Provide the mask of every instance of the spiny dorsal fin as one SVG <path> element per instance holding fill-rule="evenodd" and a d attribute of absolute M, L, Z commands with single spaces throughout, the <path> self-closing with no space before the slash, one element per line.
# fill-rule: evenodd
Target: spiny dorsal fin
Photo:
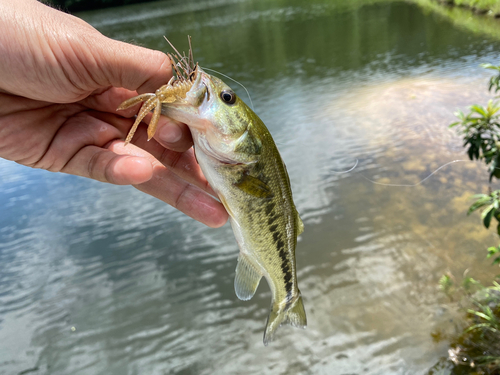
<path fill-rule="evenodd" d="M 236 269 L 236 273 L 234 285 L 237 297 L 241 300 L 249 300 L 253 297 L 261 279 L 262 275 L 259 271 L 257 267 L 252 264 L 248 257 L 241 253 L 240 252 Z"/>
<path fill-rule="evenodd" d="M 239 189 L 245 192 L 258 198 L 269 198 L 273 196 L 272 192 L 268 185 L 259 179 L 250 175 L 245 175 L 236 185 Z"/>

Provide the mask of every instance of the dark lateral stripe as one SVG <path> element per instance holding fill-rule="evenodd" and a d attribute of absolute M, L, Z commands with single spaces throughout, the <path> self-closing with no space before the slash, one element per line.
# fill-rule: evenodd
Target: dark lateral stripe
<path fill-rule="evenodd" d="M 286 261 L 286 254 L 284 250 L 284 241 L 280 238 L 277 242 L 277 247 L 281 257 L 283 261 Z"/>
<path fill-rule="evenodd" d="M 271 216 L 268 220 L 268 225 L 272 225 L 277 218 L 279 218 L 275 215 L 273 216 Z"/>
<path fill-rule="evenodd" d="M 275 203 L 274 202 L 270 202 L 265 208 L 265 211 L 266 215 L 270 215 L 273 210 L 275 206 Z"/>
<path fill-rule="evenodd" d="M 287 255 L 285 249 L 285 244 L 283 240 L 279 237 L 277 244 L 278 253 L 280 257 L 282 262 L 281 267 L 283 274 L 284 279 L 283 280 L 285 284 L 285 291 L 287 292 L 287 296 L 291 295 L 293 283 L 292 282 L 292 273 L 290 268 L 290 264 L 287 258 Z"/>
<path fill-rule="evenodd" d="M 274 232 L 273 234 L 273 238 L 274 242 L 277 242 L 280 238 L 280 233 L 278 232 Z"/>

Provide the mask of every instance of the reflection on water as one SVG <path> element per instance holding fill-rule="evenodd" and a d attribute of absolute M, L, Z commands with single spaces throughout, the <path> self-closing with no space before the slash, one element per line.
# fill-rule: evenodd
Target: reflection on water
<path fill-rule="evenodd" d="M 383 184 L 415 185 L 446 162 L 465 158 L 459 138 L 447 128 L 457 107 L 485 101 L 485 74 L 476 68 L 480 62 L 494 61 L 491 52 L 499 45 L 468 34 L 410 4 L 371 2 L 363 7 L 359 2 L 239 1 L 220 0 L 182 3 L 171 0 L 81 15 L 107 35 L 164 50 L 163 33 L 179 45 L 188 33 L 193 36 L 200 63 L 232 75 L 249 87 L 257 111 L 269 127 L 288 166 L 297 205 L 306 225 L 297 250 L 298 274 L 308 316 L 308 330 L 281 328 L 276 342 L 265 348 L 261 341 L 271 295 L 263 282 L 252 301 L 240 302 L 232 291 L 237 248 L 229 226 L 217 230 L 209 229 L 160 202 L 129 187 L 108 186 L 93 181 L 24 168 L 5 161 L 0 162 L 0 374 L 16 374 L 29 370 L 29 374 L 282 374 L 421 374 L 446 353 L 447 343 L 433 343 L 430 333 L 435 329 L 452 330 L 454 315 L 436 285 L 439 278 L 447 269 L 459 276 L 467 267 L 472 275 L 486 281 L 495 271 L 484 258 L 484 248 L 496 239 L 481 227 L 477 216 L 465 217 L 470 194 L 485 190 L 488 175 L 483 166 L 469 161 L 448 165 L 420 185 L 395 187 Z"/>

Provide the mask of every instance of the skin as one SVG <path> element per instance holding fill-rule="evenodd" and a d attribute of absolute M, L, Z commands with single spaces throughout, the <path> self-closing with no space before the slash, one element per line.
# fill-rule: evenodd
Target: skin
<path fill-rule="evenodd" d="M 229 218 L 222 204 L 212 197 L 213 193 L 194 158 L 191 135 L 186 125 L 161 117 L 155 137 L 147 143 L 146 124 L 140 125 L 132 144 L 125 146 L 124 140 L 139 106 L 122 111 L 118 114 L 116 110 L 120 103 L 138 94 L 153 92 L 172 77 L 170 61 L 164 53 L 112 40 L 104 36 L 84 21 L 44 5 L 35 0 L 0 0 L 0 57 L 0 153 L 0 157 L 29 167 L 77 175 L 119 185 L 130 185 L 171 205 L 195 219 L 211 227 L 221 227 Z"/>

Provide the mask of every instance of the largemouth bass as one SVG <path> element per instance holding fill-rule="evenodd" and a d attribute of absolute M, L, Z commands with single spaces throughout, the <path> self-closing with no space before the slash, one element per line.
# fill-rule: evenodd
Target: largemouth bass
<path fill-rule="evenodd" d="M 297 237 L 303 230 L 303 225 L 293 201 L 289 178 L 284 164 L 271 135 L 261 119 L 221 80 L 208 74 L 193 61 L 191 50 L 188 57 L 179 54 L 175 48 L 176 54 L 170 56 L 176 76 L 153 94 L 143 94 L 125 101 L 118 109 L 124 109 L 145 101 L 126 140 L 131 141 L 136 128 L 144 117 L 152 110 L 153 115 L 148 128 L 148 138 L 153 137 L 160 114 L 187 124 L 192 134 L 196 158 L 206 178 L 229 214 L 232 228 L 240 250 L 234 285 L 236 294 L 240 300 L 248 300 L 252 298 L 262 277 L 266 278 L 272 292 L 272 304 L 263 339 L 265 345 L 272 341 L 277 328 L 282 324 L 305 328 L 307 323 L 302 298 L 297 284 L 295 254 Z"/>

